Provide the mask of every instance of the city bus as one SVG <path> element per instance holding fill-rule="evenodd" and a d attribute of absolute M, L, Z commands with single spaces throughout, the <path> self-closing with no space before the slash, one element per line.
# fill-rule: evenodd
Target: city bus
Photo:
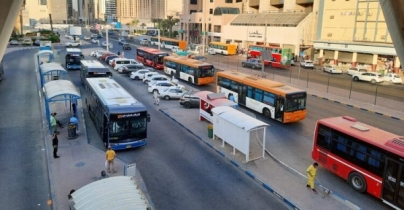
<path fill-rule="evenodd" d="M 284 85 L 284 84 L 267 79 L 234 71 L 222 71 L 216 73 L 217 79 L 216 83 L 217 93 L 223 93 L 227 96 L 234 94 L 235 102 L 245 107 L 263 114 L 267 118 L 271 118 L 283 123 L 290 123 L 299 121 L 305 119 L 306 115 L 306 102 L 307 94 L 305 90 L 301 90 L 293 87 Z"/>
<path fill-rule="evenodd" d="M 193 84 L 200 85 L 210 84 L 210 83 L 214 82 L 214 65 L 207 63 L 194 59 L 181 56 L 165 56 L 164 59 L 164 71 L 165 73 L 175 77 Z"/>
<path fill-rule="evenodd" d="M 160 41 L 159 42 L 158 37 L 151 37 L 150 41 L 151 43 L 151 45 L 160 45 L 161 48 L 170 49 L 178 49 L 186 50 L 187 48 L 187 42 L 182 40 L 173 39 L 164 37 L 160 37 Z"/>
<path fill-rule="evenodd" d="M 247 52 L 247 59 L 252 58 L 256 58 L 261 59 L 261 51 L 266 50 L 271 52 L 272 56 L 272 60 L 264 60 L 264 65 L 267 66 L 278 68 L 289 68 L 291 65 L 291 60 L 293 59 L 292 52 L 290 48 L 283 48 L 270 46 L 256 45 L 250 45 Z"/>
<path fill-rule="evenodd" d="M 229 44 L 218 42 L 210 42 L 209 45 L 208 53 L 211 54 L 231 55 L 236 55 L 237 53 L 237 46 L 234 44 Z"/>
<path fill-rule="evenodd" d="M 81 60 L 81 65 L 80 76 L 82 84 L 84 85 L 86 81 L 86 78 L 101 77 L 112 77 L 112 73 L 110 72 L 108 67 L 104 66 L 103 64 L 96 60 Z"/>
<path fill-rule="evenodd" d="M 81 64 L 80 62 L 84 55 L 83 55 L 81 50 L 77 48 L 67 48 L 66 51 L 65 61 L 65 65 L 67 70 L 74 69 L 79 69 L 81 68 Z"/>
<path fill-rule="evenodd" d="M 348 116 L 341 116 L 317 120 L 314 135 L 314 141 L 312 153 L 312 158 L 324 167 L 347 181 L 358 192 L 366 192 L 380 199 L 387 204 L 397 209 L 404 209 L 404 194 L 402 193 L 404 189 L 404 137 L 380 129 L 357 121 L 356 119 Z"/>
<path fill-rule="evenodd" d="M 106 147 L 111 146 L 112 149 L 116 150 L 120 150 L 138 147 L 146 145 L 147 133 L 147 125 L 150 120 L 150 116 L 145 106 L 134 98 L 122 87 L 114 80 L 110 78 L 86 78 L 86 89 L 88 93 L 85 98 L 85 103 L 88 109 L 88 112 L 95 125 L 96 130 L 100 135 Z"/>
<path fill-rule="evenodd" d="M 136 52 L 136 56 L 137 60 L 145 65 L 153 67 L 156 69 L 163 69 L 164 67 L 163 63 L 164 63 L 163 57 L 170 55 L 166 52 L 161 51 L 156 49 L 151 48 L 147 48 L 143 47 L 144 48 L 137 48 Z"/>

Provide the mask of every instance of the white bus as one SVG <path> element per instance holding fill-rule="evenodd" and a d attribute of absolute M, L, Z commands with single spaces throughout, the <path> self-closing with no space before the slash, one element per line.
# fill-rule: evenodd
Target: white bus
<path fill-rule="evenodd" d="M 80 62 L 83 57 L 84 59 L 84 55 L 83 55 L 81 50 L 77 48 L 67 48 L 66 51 L 65 62 L 66 68 L 67 70 L 74 69 L 79 69 L 81 68 L 81 64 Z"/>
<path fill-rule="evenodd" d="M 84 85 L 86 78 L 99 77 L 108 77 L 112 76 L 112 74 L 109 69 L 109 68 L 104 65 L 98 61 L 96 60 L 81 60 L 81 69 L 80 76 L 82 84 Z"/>

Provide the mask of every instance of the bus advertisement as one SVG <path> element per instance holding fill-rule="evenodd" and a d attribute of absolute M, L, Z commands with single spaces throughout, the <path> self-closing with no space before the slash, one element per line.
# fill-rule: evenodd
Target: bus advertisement
<path fill-rule="evenodd" d="M 106 147 L 111 146 L 112 149 L 116 150 L 120 150 L 138 147 L 146 145 L 147 133 L 147 125 L 150 120 L 150 116 L 145 106 L 134 98 L 122 87 L 114 80 L 110 78 L 86 78 L 86 89 L 88 93 L 85 98 L 85 102 L 88 108 L 88 111 L 91 118 Z"/>
<path fill-rule="evenodd" d="M 346 180 L 352 188 L 361 193 L 366 192 L 380 199 L 385 203 L 397 209 L 404 209 L 404 196 L 403 192 L 404 188 L 404 137 L 380 129 L 357 121 L 356 119 L 348 116 L 341 116 L 317 120 L 314 135 L 314 140 L 312 152 L 312 158 L 317 161 L 326 169 Z"/>
<path fill-rule="evenodd" d="M 170 49 L 176 49 L 187 50 L 187 42 L 182 40 L 173 39 L 164 37 L 160 37 L 160 42 L 158 38 L 159 37 L 151 37 L 150 39 L 151 45 L 160 45 L 161 48 Z"/>
<path fill-rule="evenodd" d="M 250 109 L 263 114 L 267 118 L 271 118 L 283 123 L 290 123 L 299 121 L 306 118 L 306 102 L 307 94 L 305 90 L 301 90 L 290 86 L 287 86 L 282 83 L 263 78 L 250 75 L 238 72 L 227 71 L 216 72 L 217 79 L 216 86 L 218 93 L 223 93 L 227 96 L 234 94 L 235 102 Z"/>
<path fill-rule="evenodd" d="M 150 66 L 156 69 L 164 69 L 164 61 L 163 59 L 164 57 L 170 55 L 166 52 L 151 48 L 147 48 L 143 47 L 144 48 L 137 48 L 136 52 L 136 56 L 137 60 L 147 66 Z"/>
<path fill-rule="evenodd" d="M 86 78 L 101 77 L 110 77 L 113 75 L 112 74 L 109 70 L 109 68 L 103 65 L 103 64 L 96 60 L 81 60 L 81 67 L 80 76 L 82 84 L 84 85 L 86 81 Z"/>
<path fill-rule="evenodd" d="M 229 44 L 218 42 L 210 42 L 209 45 L 208 53 L 211 54 L 231 55 L 236 55 L 237 53 L 237 45 L 233 44 Z"/>
<path fill-rule="evenodd" d="M 214 65 L 207 63 L 194 59 L 185 57 L 175 56 L 165 56 L 164 59 L 164 72 L 170 75 L 188 82 L 193 84 L 200 85 L 210 84 L 210 83 L 214 82 Z"/>
<path fill-rule="evenodd" d="M 74 69 L 79 69 L 81 68 L 81 64 L 80 62 L 81 60 L 84 56 L 81 51 L 80 49 L 76 48 L 67 48 L 66 51 L 65 61 L 65 65 L 67 70 Z"/>
<path fill-rule="evenodd" d="M 264 60 L 264 64 L 265 66 L 269 66 L 277 68 L 288 68 L 291 66 L 292 54 L 292 50 L 289 48 L 283 48 L 270 46 L 256 45 L 250 45 L 248 49 L 247 55 L 247 59 L 252 58 L 256 58 L 261 59 L 261 51 L 266 50 L 271 52 L 272 56 L 272 60 Z"/>

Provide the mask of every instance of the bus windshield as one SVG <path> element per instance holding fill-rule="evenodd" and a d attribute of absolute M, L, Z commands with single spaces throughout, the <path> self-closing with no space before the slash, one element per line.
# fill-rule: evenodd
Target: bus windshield
<path fill-rule="evenodd" d="M 128 118 L 120 120 L 112 121 L 111 120 L 110 133 L 110 137 L 118 137 L 119 139 L 126 138 L 137 138 L 141 139 L 146 137 L 146 119 L 147 118 L 144 117 L 140 118 Z M 117 138 L 111 138 L 111 140 L 115 139 Z"/>
<path fill-rule="evenodd" d="M 80 55 L 72 55 L 68 54 L 67 56 L 66 54 L 66 63 L 69 64 L 76 64 L 80 65 L 81 63 L 80 64 L 81 59 Z"/>
<path fill-rule="evenodd" d="M 199 73 L 200 71 L 199 78 L 211 77 L 214 76 L 214 67 L 210 65 L 208 66 L 203 66 L 199 67 Z"/>
<path fill-rule="evenodd" d="M 161 64 L 165 63 L 164 62 L 164 56 L 168 56 L 165 54 L 160 54 L 156 56 L 155 59 L 156 63 Z"/>
<path fill-rule="evenodd" d="M 288 94 L 286 97 L 285 110 L 283 110 L 289 112 L 292 111 L 301 110 L 306 109 L 306 93 L 297 93 L 293 94 Z"/>

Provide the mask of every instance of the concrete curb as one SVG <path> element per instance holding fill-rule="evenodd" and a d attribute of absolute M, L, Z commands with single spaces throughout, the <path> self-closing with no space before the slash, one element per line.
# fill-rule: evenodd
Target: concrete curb
<path fill-rule="evenodd" d="M 158 110 L 160 111 L 172 120 L 185 129 L 191 134 L 195 136 L 197 138 L 202 142 L 206 144 L 207 146 L 211 148 L 221 156 L 223 157 L 227 160 L 233 165 L 243 172 L 255 181 L 261 185 L 267 190 L 273 194 L 282 201 L 290 207 L 296 210 L 297 210 L 301 209 L 299 208 L 295 205 L 288 199 L 284 197 L 275 191 L 269 184 L 265 183 L 262 181 L 255 175 L 251 172 L 243 168 L 239 163 L 228 156 L 221 151 L 216 148 L 215 146 L 208 142 L 181 123 L 174 118 L 169 115 L 168 113 L 161 109 Z"/>

